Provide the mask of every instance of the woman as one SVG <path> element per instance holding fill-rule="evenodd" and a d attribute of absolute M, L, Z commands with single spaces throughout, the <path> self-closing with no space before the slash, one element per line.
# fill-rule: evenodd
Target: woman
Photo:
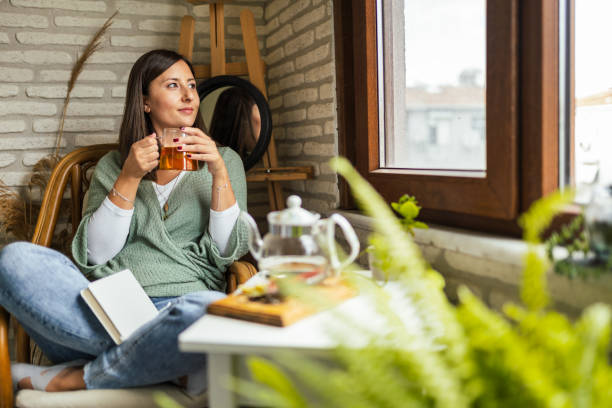
<path fill-rule="evenodd" d="M 252 151 L 256 144 L 259 136 L 261 125 L 260 113 L 257 105 L 247 91 L 239 87 L 232 87 L 223 91 L 219 96 L 217 100 L 211 121 L 210 131 L 210 135 L 219 145 L 227 146 L 238 152 L 240 156 L 244 159 L 249 152 Z"/>
<path fill-rule="evenodd" d="M 18 364 L 12 365 L 13 379 L 19 387 L 55 391 L 83 389 L 133 387 L 163 382 L 202 371 L 206 357 L 178 352 L 177 335 L 206 312 L 207 304 L 224 296 L 226 267 L 247 251 L 247 229 L 237 218 L 241 210 L 246 210 L 246 185 L 243 167 L 239 156 L 229 148 L 220 148 L 203 132 L 199 117 L 199 102 L 192 65 L 186 59 L 173 51 L 154 50 L 140 57 L 133 67 L 128 81 L 125 110 L 121 127 L 119 150 L 105 155 L 97 164 L 89 191 L 88 205 L 72 245 L 74 264 L 59 252 L 27 243 L 13 243 L 0 252 L 0 304 L 16 317 L 49 358 L 56 363 L 71 362 L 50 368 Z M 97 279 L 127 268 L 131 270 L 161 313 L 122 343 L 116 346 L 81 298 L 80 291 L 88 285 L 88 279 Z M 157 170 L 159 155 L 156 137 L 169 127 L 181 127 L 186 135 L 182 149 L 203 165 L 200 171 Z"/>

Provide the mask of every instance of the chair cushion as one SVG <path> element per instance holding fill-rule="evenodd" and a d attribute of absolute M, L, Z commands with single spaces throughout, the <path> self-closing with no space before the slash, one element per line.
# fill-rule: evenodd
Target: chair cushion
<path fill-rule="evenodd" d="M 20 408 L 104 408 L 110 407 L 119 408 L 129 408 L 154 407 L 158 406 L 153 398 L 155 393 L 164 393 L 185 408 L 194 408 L 207 407 L 208 394 L 204 393 L 196 397 L 192 397 L 185 393 L 180 387 L 170 384 L 164 384 L 156 386 L 126 389 L 100 390 L 88 390 L 64 392 L 49 392 L 29 390 L 22 390 L 17 393 L 15 407 Z"/>

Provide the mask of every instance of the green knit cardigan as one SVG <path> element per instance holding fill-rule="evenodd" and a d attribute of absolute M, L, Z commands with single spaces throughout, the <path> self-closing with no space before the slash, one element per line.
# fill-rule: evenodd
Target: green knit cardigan
<path fill-rule="evenodd" d="M 232 231 L 226 250 L 226 256 L 222 256 L 208 232 L 212 183 L 212 177 L 205 165 L 198 171 L 188 171 L 175 186 L 168 201 L 169 210 L 167 220 L 162 219 L 163 214 L 151 181 L 143 179 L 139 184 L 127 240 L 122 250 L 105 264 L 89 265 L 87 259 L 87 224 L 92 214 L 97 210 L 115 182 L 120 172 L 120 153 L 114 150 L 102 157 L 96 166 L 89 191 L 87 207 L 72 244 L 72 253 L 76 264 L 88 279 L 95 280 L 125 269 L 130 269 L 150 297 L 177 296 L 200 290 L 213 290 L 224 291 L 226 285 L 225 272 L 228 266 L 248 251 L 248 232 L 246 224 L 239 217 Z M 232 149 L 220 146 L 219 151 L 226 165 L 234 193 L 240 209 L 246 212 L 246 181 L 242 161 Z"/>

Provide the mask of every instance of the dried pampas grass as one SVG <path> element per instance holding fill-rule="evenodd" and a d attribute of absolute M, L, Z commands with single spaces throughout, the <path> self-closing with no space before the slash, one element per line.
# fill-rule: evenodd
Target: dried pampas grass
<path fill-rule="evenodd" d="M 0 234 L 3 236 L 12 237 L 18 240 L 26 240 L 30 235 L 29 226 L 26 217 L 26 203 L 22 196 L 13 190 L 0 180 Z"/>
<path fill-rule="evenodd" d="M 109 17 L 103 25 L 94 35 L 73 67 L 67 88 L 67 94 L 64 101 L 54 152 L 44 157 L 35 164 L 27 186 L 28 190 L 27 199 L 8 187 L 5 183 L 0 180 L 0 235 L 19 240 L 30 240 L 33 233 L 38 215 L 38 211 L 34 204 L 32 193 L 34 189 L 38 189 L 42 198 L 53 170 L 59 162 L 61 158 L 59 154 L 64 131 L 64 125 L 71 94 L 82 71 L 88 59 L 102 47 L 103 37 L 111 26 L 114 18 L 118 13 L 118 11 Z M 64 248 L 66 247 L 66 242 L 71 236 L 62 230 L 59 235 L 61 241 L 58 246 Z M 64 213 L 65 209 L 61 209 L 60 214 Z"/>
<path fill-rule="evenodd" d="M 102 47 L 102 41 L 104 36 L 112 24 L 112 19 L 118 14 L 118 10 L 112 15 L 110 16 L 99 30 L 95 34 L 84 50 L 82 54 L 73 67 L 71 72 L 71 76 L 68 83 L 67 95 L 65 99 L 61 116 L 54 155 L 57 156 L 59 153 L 60 145 L 63 134 L 64 121 L 66 116 L 67 108 L 70 101 L 70 96 L 78 78 L 83 69 L 86 62 L 92 55 Z"/>

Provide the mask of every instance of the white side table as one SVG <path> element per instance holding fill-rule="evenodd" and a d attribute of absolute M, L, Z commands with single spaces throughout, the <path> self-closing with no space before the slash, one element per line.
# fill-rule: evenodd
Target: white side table
<path fill-rule="evenodd" d="M 227 388 L 227 381 L 238 374 L 233 363 L 233 358 L 248 355 L 269 355 L 281 350 L 288 350 L 300 352 L 321 352 L 332 349 L 337 345 L 337 341 L 330 332 L 338 313 L 348 317 L 356 317 L 356 321 L 367 322 L 369 327 L 382 335 L 386 330 L 384 318 L 376 314 L 371 300 L 363 295 L 345 301 L 334 308 L 308 317 L 289 326 L 281 328 L 234 319 L 210 315 L 205 315 L 179 335 L 179 349 L 186 352 L 208 353 L 208 365 L 209 403 L 211 408 L 225 408 L 234 407 L 236 403 L 235 395 Z M 397 307 L 401 307 L 403 319 L 408 329 L 417 333 L 422 333 L 421 321 L 417 318 L 411 303 L 406 301 L 405 297 L 399 294 Z M 366 346 L 367 339 L 353 337 L 342 340 L 344 345 L 348 342 L 351 347 Z M 394 293 L 392 283 L 386 286 Z"/>

